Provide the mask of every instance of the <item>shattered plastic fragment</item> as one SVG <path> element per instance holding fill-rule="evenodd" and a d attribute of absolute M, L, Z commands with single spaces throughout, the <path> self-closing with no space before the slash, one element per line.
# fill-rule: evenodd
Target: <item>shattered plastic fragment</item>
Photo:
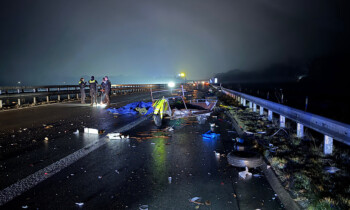
<path fill-rule="evenodd" d="M 75 203 L 76 205 L 80 206 L 80 207 L 84 205 L 84 203 L 82 202 L 79 202 Z"/>
<path fill-rule="evenodd" d="M 108 139 L 122 139 L 120 137 L 120 133 L 110 133 L 106 135 L 110 138 Z"/>
<path fill-rule="evenodd" d="M 209 206 L 210 204 L 211 206 L 211 202 L 208 200 L 206 200 L 205 203 L 205 205 Z"/>
<path fill-rule="evenodd" d="M 98 129 L 88 128 L 84 128 L 84 133 L 93 134 L 98 134 L 99 133 Z"/>
<path fill-rule="evenodd" d="M 246 131 L 244 132 L 248 135 L 253 135 L 255 133 L 247 131 Z"/>
<path fill-rule="evenodd" d="M 243 171 L 239 172 L 239 176 L 244 179 L 248 178 L 248 177 L 252 176 L 252 172 L 251 174 L 248 170 L 248 166 L 247 168 L 246 166 L 245 171 Z"/>
<path fill-rule="evenodd" d="M 28 207 L 29 206 L 25 205 L 21 207 L 24 209 L 27 209 Z"/>
<path fill-rule="evenodd" d="M 202 201 L 201 203 L 202 198 L 200 197 L 193 197 L 193 198 L 189 200 L 191 202 L 196 204 L 200 204 L 203 205 Z"/>
<path fill-rule="evenodd" d="M 139 208 L 139 210 L 148 210 L 148 205 L 141 205 Z"/>
<path fill-rule="evenodd" d="M 326 167 L 323 169 L 327 172 L 332 174 L 335 173 L 340 170 L 339 168 L 335 167 Z"/>
<path fill-rule="evenodd" d="M 79 134 L 79 130 L 78 129 L 74 132 L 72 133 L 74 134 Z"/>
<path fill-rule="evenodd" d="M 244 139 L 237 137 L 236 140 L 237 143 L 244 143 Z"/>
<path fill-rule="evenodd" d="M 217 134 L 213 132 L 210 130 L 204 134 L 202 134 L 203 139 L 209 140 L 212 139 L 218 139 L 220 138 L 220 134 Z"/>

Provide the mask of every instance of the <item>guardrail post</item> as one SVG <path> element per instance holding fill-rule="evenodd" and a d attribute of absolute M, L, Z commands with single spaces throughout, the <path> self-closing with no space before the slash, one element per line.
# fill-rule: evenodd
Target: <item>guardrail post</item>
<path fill-rule="evenodd" d="M 261 105 L 260 107 L 260 115 L 263 115 L 264 113 L 264 109 Z"/>
<path fill-rule="evenodd" d="M 48 96 L 46 96 L 46 100 L 48 104 L 50 101 L 50 97 Z"/>
<path fill-rule="evenodd" d="M 68 100 L 70 100 L 70 94 L 68 94 Z"/>
<path fill-rule="evenodd" d="M 36 97 L 33 97 L 33 105 L 36 105 L 37 104 Z"/>
<path fill-rule="evenodd" d="M 2 94 L 2 90 L 0 90 L 0 96 Z"/>
<path fill-rule="evenodd" d="M 17 93 L 19 94 L 20 93 L 20 89 L 17 89 Z"/>
<path fill-rule="evenodd" d="M 273 114 L 271 110 L 268 110 L 268 120 L 271 121 L 272 121 L 273 117 Z"/>
<path fill-rule="evenodd" d="M 304 125 L 299 123 L 297 123 L 297 137 L 299 138 L 303 138 L 304 136 Z"/>
<path fill-rule="evenodd" d="M 62 99 L 61 98 L 60 95 L 58 95 L 58 100 L 57 98 L 58 102 Z"/>
<path fill-rule="evenodd" d="M 257 111 L 257 107 L 255 103 L 253 103 L 253 112 L 256 112 Z"/>
<path fill-rule="evenodd" d="M 245 108 L 246 104 L 246 99 L 243 99 L 243 105 Z"/>
<path fill-rule="evenodd" d="M 285 128 L 285 117 L 281 115 L 280 116 L 280 126 L 281 128 Z"/>
<path fill-rule="evenodd" d="M 79 94 L 77 92 L 76 97 L 76 99 L 79 99 Z"/>
<path fill-rule="evenodd" d="M 22 100 L 18 99 L 18 106 L 21 106 L 21 101 Z"/>
<path fill-rule="evenodd" d="M 249 108 L 252 109 L 252 102 L 249 102 Z"/>
<path fill-rule="evenodd" d="M 324 154 L 326 155 L 330 155 L 332 154 L 333 146 L 333 138 L 329 136 L 325 135 L 324 138 Z"/>
<path fill-rule="evenodd" d="M 0 101 L 0 108 L 4 107 L 3 106 L 3 103 L 1 99 Z"/>

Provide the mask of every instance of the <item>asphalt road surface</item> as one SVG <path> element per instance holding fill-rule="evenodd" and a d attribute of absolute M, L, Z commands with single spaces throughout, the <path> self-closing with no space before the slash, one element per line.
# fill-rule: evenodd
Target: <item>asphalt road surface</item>
<path fill-rule="evenodd" d="M 33 175 L 47 177 L 28 190 L 2 205 L 0 209 L 18 209 L 23 208 L 42 209 L 138 209 L 146 205 L 151 209 L 284 209 L 260 170 L 251 170 L 255 175 L 248 180 L 239 179 L 238 172 L 244 169 L 232 167 L 228 164 L 225 155 L 233 148 L 232 133 L 226 132 L 233 129 L 223 114 L 218 114 L 217 118 L 209 117 L 203 125 L 194 118 L 173 120 L 165 119 L 163 127 L 157 128 L 150 119 L 146 119 L 138 126 L 124 133 L 130 139 L 109 140 L 105 135 L 141 118 L 136 115 L 127 115 L 115 117 L 104 109 L 73 103 L 65 103 L 13 111 L 0 112 L 1 126 L 1 158 L 0 163 L 1 189 L 17 184 L 27 177 Z M 52 165 L 78 151 L 90 151 L 66 167 L 63 163 L 60 169 L 52 174 L 40 170 Z M 209 130 L 209 122 L 216 123 L 219 127 L 214 131 L 221 134 L 220 140 L 203 140 L 201 134 Z M 147 98 L 146 94 L 139 94 L 123 98 L 116 96 L 113 100 L 126 103 Z M 106 131 L 99 135 L 81 133 L 84 126 Z M 195 197 L 201 197 L 196 204 L 189 200 Z M 175 129 L 169 132 L 169 126 Z M 80 134 L 73 134 L 78 129 Z M 6 118 L 7 122 L 2 121 Z"/>

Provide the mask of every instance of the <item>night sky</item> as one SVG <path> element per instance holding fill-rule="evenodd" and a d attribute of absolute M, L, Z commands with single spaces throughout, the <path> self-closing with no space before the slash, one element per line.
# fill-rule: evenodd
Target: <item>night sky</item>
<path fill-rule="evenodd" d="M 25 85 L 62 84 L 75 84 L 83 75 L 87 80 L 92 74 L 100 81 L 102 76 L 109 75 L 113 83 L 154 83 L 167 82 L 183 70 L 189 79 L 203 79 L 211 77 L 216 73 L 224 72 L 234 69 L 249 70 L 262 68 L 272 63 L 285 62 L 289 60 L 303 60 L 332 53 L 345 51 L 350 46 L 347 39 L 349 32 L 347 18 L 349 9 L 342 1 L 304 0 L 283 1 L 279 0 L 225 0 L 112 0 L 108 1 L 74 0 L 64 1 L 4 0 L 0 4 L 0 85 L 15 85 L 19 81 Z"/>

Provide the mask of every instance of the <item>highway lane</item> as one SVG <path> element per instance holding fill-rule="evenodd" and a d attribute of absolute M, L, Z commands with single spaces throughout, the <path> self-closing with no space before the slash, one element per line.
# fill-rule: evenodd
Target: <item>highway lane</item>
<path fill-rule="evenodd" d="M 167 121 L 165 126 L 160 130 L 155 127 L 151 121 L 147 121 L 134 129 L 126 133 L 132 137 L 128 140 L 110 140 L 104 145 L 45 181 L 3 206 L 4 210 L 24 207 L 44 209 L 77 209 L 79 202 L 86 209 L 137 209 L 143 205 L 148 205 L 150 209 L 194 209 L 197 205 L 202 209 L 283 209 L 279 201 L 263 176 L 253 177 L 249 180 L 242 180 L 238 178 L 238 171 L 242 170 L 228 165 L 225 155 L 232 149 L 233 144 L 229 133 L 230 125 L 215 119 L 208 119 L 220 125 L 217 132 L 222 134 L 222 140 L 204 141 L 200 135 L 209 129 L 209 122 L 201 125 L 193 118 Z M 194 197 L 202 197 L 202 204 L 194 204 L 188 200 Z M 173 126 L 175 130 L 171 131 L 164 130 L 169 126 Z M 223 156 L 218 156 L 214 151 L 219 152 Z M 253 172 L 262 175 L 258 170 Z M 169 177 L 173 178 L 169 184 Z"/>

